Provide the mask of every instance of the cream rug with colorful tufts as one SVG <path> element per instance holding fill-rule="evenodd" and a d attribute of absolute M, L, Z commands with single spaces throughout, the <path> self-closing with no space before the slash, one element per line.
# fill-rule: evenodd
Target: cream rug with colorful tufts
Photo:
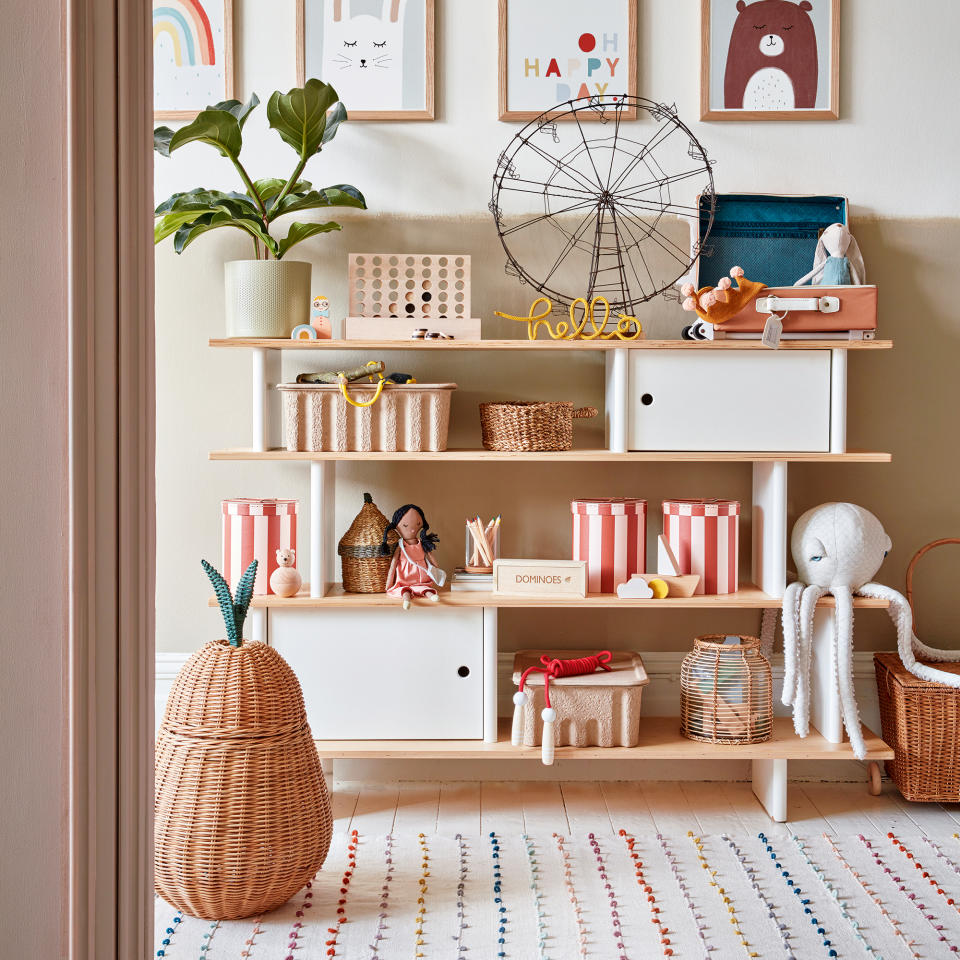
<path fill-rule="evenodd" d="M 795 958 L 950 958 L 960 949 L 960 838 L 880 835 L 796 837 L 783 832 L 745 835 L 634 835 L 623 831 L 572 836 L 558 833 L 452 835 L 402 833 L 369 837 L 355 832 L 336 837 L 323 871 L 282 908 L 251 920 L 213 923 L 186 917 L 160 900 L 156 902 L 156 956 L 165 960 L 290 960 L 428 958 L 448 960 L 539 960 L 681 958 Z"/>

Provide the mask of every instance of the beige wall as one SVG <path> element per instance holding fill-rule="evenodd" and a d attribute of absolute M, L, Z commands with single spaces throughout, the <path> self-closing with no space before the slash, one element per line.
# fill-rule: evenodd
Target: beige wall
<path fill-rule="evenodd" d="M 948 88 L 960 7 L 937 1 L 938 30 L 893 41 L 889 27 L 903 12 L 893 0 L 844 0 L 842 27 L 842 121 L 817 124 L 697 124 L 698 3 L 648 0 L 640 5 L 640 93 L 673 103 L 718 161 L 715 171 L 719 191 L 842 192 L 852 198 L 854 226 L 872 278 L 881 283 L 881 332 L 898 340 L 895 352 L 852 358 L 850 445 L 894 452 L 892 466 L 791 466 L 790 516 L 827 499 L 852 499 L 878 512 L 896 544 L 879 578 L 899 586 L 910 554 L 924 540 L 960 529 L 954 479 L 958 464 L 954 429 L 960 326 L 947 294 L 960 238 L 960 190 L 953 172 L 960 138 L 956 125 L 941 123 L 936 91 Z M 486 337 L 521 334 L 493 316 L 495 308 L 524 312 L 531 292 L 508 277 L 486 202 L 495 159 L 517 126 L 495 121 L 496 3 L 438 2 L 438 121 L 426 124 L 347 124 L 307 173 L 317 183 L 350 180 L 366 192 L 371 211 L 342 217 L 345 230 L 304 243 L 296 255 L 314 264 L 314 286 L 343 308 L 347 252 L 373 249 L 424 252 L 455 249 L 474 256 L 473 300 Z M 206 338 L 223 335 L 222 263 L 249 255 L 242 236 L 225 231 L 203 237 L 180 259 L 167 244 L 157 250 L 158 412 L 158 647 L 167 651 L 189 651 L 220 631 L 217 612 L 208 610 L 199 557 L 219 560 L 219 500 L 225 496 L 299 496 L 306 523 L 308 476 L 304 464 L 210 463 L 208 450 L 249 444 L 250 359 L 244 351 L 209 350 Z M 441 538 L 440 561 L 449 569 L 459 560 L 464 513 L 504 513 L 504 550 L 509 553 L 563 557 L 569 548 L 569 500 L 574 496 L 644 495 L 654 508 L 665 495 L 750 498 L 750 468 L 734 465 L 432 466 L 372 463 L 339 465 L 336 530 L 343 532 L 369 489 L 384 512 L 410 499 L 422 502 Z M 603 374 L 598 357 L 533 358 L 384 353 L 387 364 L 427 380 L 456 380 L 451 444 L 478 444 L 477 401 L 499 397 L 568 399 L 600 405 Z M 754 614 L 653 615 L 503 611 L 500 618 L 502 647 L 511 650 L 545 629 L 557 645 L 577 645 L 585 635 L 657 649 L 685 649 L 695 632 L 756 628 Z M 293 83 L 293 10 L 239 1 L 240 96 L 256 90 L 262 98 Z M 232 183 L 222 160 L 196 144 L 157 164 L 157 195 L 193 186 Z M 925 626 L 950 638 L 950 584 L 958 569 L 957 557 L 935 557 L 921 590 Z M 285 171 L 289 158 L 260 115 L 245 127 L 255 177 Z M 641 315 L 653 336 L 675 336 L 685 317 L 675 306 L 657 299 Z M 866 613 L 858 618 L 857 643 L 863 649 L 890 646 L 893 634 L 884 614 Z M 599 426 L 578 426 L 578 443 L 597 442 Z M 287 354 L 286 377 L 311 365 Z M 362 359 L 324 355 L 324 366 Z M 300 556 L 306 573 L 306 529 Z"/>
<path fill-rule="evenodd" d="M 0 87 L 0 168 L 5 178 L 2 211 L 3 252 L 0 256 L 0 464 L 0 554 L 3 558 L 3 589 L 0 595 L 3 667 L 0 671 L 0 805 L 4 813 L 0 821 L 0 952 L 43 958 L 65 957 L 61 891 L 65 869 L 65 770 L 61 753 L 66 741 L 63 690 L 65 664 L 67 539 L 65 269 L 59 241 L 63 225 L 62 136 L 64 125 L 60 4 L 5 4 L 0 53 L 4 79 Z"/>

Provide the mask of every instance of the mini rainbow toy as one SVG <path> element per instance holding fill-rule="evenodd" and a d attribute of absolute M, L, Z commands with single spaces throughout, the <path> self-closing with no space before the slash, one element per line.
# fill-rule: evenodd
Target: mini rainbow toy
<path fill-rule="evenodd" d="M 156 0 L 153 9 L 153 36 L 155 46 L 161 34 L 167 34 L 172 42 L 176 66 L 215 65 L 215 52 L 213 36 L 209 19 L 201 0 Z"/>

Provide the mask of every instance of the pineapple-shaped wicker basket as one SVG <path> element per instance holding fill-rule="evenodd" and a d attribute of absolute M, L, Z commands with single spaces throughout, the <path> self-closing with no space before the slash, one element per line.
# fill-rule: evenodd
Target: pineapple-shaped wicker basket
<path fill-rule="evenodd" d="M 384 593 L 392 555 L 400 536 L 392 530 L 387 539 L 390 555 L 380 556 L 380 550 L 384 532 L 389 522 L 376 506 L 370 493 L 364 493 L 364 505 L 338 544 L 338 553 L 341 558 L 343 587 L 347 593 Z"/>
<path fill-rule="evenodd" d="M 236 919 L 260 914 L 282 905 L 321 868 L 331 843 L 332 819 L 329 797 L 307 720 L 300 683 L 287 663 L 271 646 L 240 639 L 255 572 L 255 562 L 239 581 L 235 603 L 224 580 L 205 563 L 217 590 L 227 625 L 228 639 L 209 642 L 189 659 L 174 681 L 156 744 L 155 853 L 155 886 L 160 897 L 189 915 L 212 920 Z"/>

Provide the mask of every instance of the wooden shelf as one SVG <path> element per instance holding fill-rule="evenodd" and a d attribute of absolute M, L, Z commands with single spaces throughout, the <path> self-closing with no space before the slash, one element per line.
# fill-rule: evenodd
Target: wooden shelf
<path fill-rule="evenodd" d="M 210 451 L 209 459 L 215 461 L 389 461 L 557 463 L 566 462 L 654 463 L 669 462 L 737 462 L 752 463 L 777 461 L 823 463 L 890 463 L 893 455 L 884 452 L 852 451 L 842 453 L 816 452 L 783 452 L 643 451 L 618 453 L 603 449 L 576 449 L 567 451 L 524 452 L 475 449 L 451 449 L 433 452 L 395 451 L 391 452 L 329 451 L 325 452 L 289 451 L 277 448 L 261 451 L 239 448 Z"/>
<path fill-rule="evenodd" d="M 804 739 L 797 737 L 790 718 L 774 718 L 773 738 L 765 743 L 749 745 L 718 745 L 689 740 L 680 734 L 679 718 L 641 717 L 639 744 L 635 747 L 556 747 L 556 759 L 604 760 L 665 759 L 687 760 L 714 759 L 745 760 L 766 759 L 809 760 L 851 760 L 853 756 L 849 743 L 830 743 L 814 730 Z M 460 741 L 456 740 L 368 740 L 316 741 L 318 753 L 322 758 L 339 759 L 490 759 L 540 760 L 540 747 L 512 747 L 510 720 L 500 718 L 497 743 L 485 743 L 479 740 Z M 867 760 L 880 761 L 894 758 L 893 751 L 875 734 L 864 726 Z"/>
<path fill-rule="evenodd" d="M 584 598 L 564 598 L 504 595 L 477 591 L 441 591 L 438 605 L 448 607 L 544 608 L 627 609 L 665 610 L 676 609 L 753 609 L 780 608 L 782 599 L 770 596 L 752 584 L 746 584 L 735 594 L 652 600 L 622 600 L 612 594 L 592 594 Z M 291 609 L 369 608 L 373 607 L 398 608 L 399 601 L 384 594 L 368 594 L 346 593 L 340 583 L 329 588 L 324 598 L 309 597 L 309 585 L 305 585 L 296 597 L 284 598 L 271 594 L 254 596 L 251 606 L 255 608 Z M 854 607 L 886 609 L 889 605 L 886 600 L 854 597 Z M 836 606 L 831 595 L 821 600 L 819 606 Z M 435 603 L 427 600 L 413 600 L 415 606 L 431 607 Z M 216 598 L 210 597 L 209 606 L 217 606 Z"/>
<path fill-rule="evenodd" d="M 769 350 L 758 340 L 685 341 L 681 340 L 642 340 L 630 342 L 612 341 L 579 341 L 527 340 L 521 339 L 468 341 L 446 340 L 308 340 L 241 338 L 218 338 L 209 340 L 209 346 L 217 348 L 253 348 L 277 350 L 317 350 L 321 351 L 400 350 L 494 350 L 601 351 L 620 348 L 650 350 Z M 892 349 L 892 340 L 813 340 L 786 340 L 781 342 L 780 350 L 813 349 L 874 350 Z"/>

